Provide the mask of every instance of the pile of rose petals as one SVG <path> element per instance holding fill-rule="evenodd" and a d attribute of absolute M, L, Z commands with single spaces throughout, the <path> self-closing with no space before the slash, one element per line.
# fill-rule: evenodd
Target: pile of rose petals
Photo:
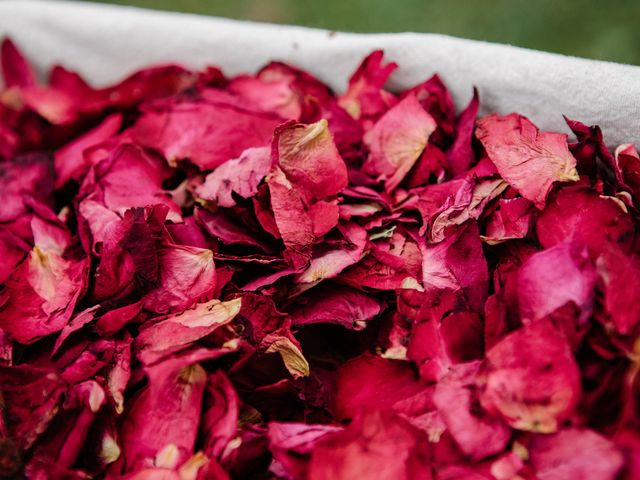
<path fill-rule="evenodd" d="M 403 92 L 383 89 L 396 64 L 384 62 L 380 50 L 369 55 L 352 76 L 346 91 L 338 96 L 312 75 L 280 62 L 271 63 L 255 74 L 228 78 L 215 66 L 197 73 L 172 64 L 145 69 L 112 86 L 96 90 L 75 73 L 56 65 L 43 85 L 11 41 L 3 41 L 1 56 L 5 87 L 0 92 L 0 478 L 65 479 L 271 479 L 604 480 L 640 478 L 640 264 L 640 158 L 633 144 L 620 145 L 612 155 L 597 127 L 566 119 L 572 134 L 542 132 L 520 114 L 478 116 L 479 95 L 457 116 L 447 87 L 435 76 Z"/>

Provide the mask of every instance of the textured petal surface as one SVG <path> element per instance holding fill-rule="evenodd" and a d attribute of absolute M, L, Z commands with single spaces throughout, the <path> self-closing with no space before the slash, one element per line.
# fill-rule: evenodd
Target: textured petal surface
<path fill-rule="evenodd" d="M 496 166 L 501 176 L 522 194 L 522 196 L 533 202 L 538 208 L 542 208 L 554 182 L 564 182 L 575 181 L 579 179 L 576 169 L 576 161 L 569 151 L 566 135 L 554 133 L 540 133 L 535 125 L 526 118 L 516 114 L 511 114 L 506 116 L 490 115 L 479 120 L 476 135 L 484 146 L 490 159 Z"/>

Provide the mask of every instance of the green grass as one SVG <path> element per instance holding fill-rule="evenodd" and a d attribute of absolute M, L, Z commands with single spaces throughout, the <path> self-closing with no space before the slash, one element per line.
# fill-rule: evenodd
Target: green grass
<path fill-rule="evenodd" d="M 389 32 L 410 31 L 443 33 L 462 37 L 510 44 L 578 56 L 640 65 L 640 2 L 635 0 L 420 0 L 155 0 L 101 0 L 105 3 L 116 3 L 143 7 L 289 24 L 296 24 L 338 30 L 361 32 Z"/>

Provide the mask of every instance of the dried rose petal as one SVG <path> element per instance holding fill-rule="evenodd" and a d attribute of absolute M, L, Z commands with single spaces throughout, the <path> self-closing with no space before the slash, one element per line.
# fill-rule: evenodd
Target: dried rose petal
<path fill-rule="evenodd" d="M 7 432 L 21 450 L 27 450 L 46 429 L 58 411 L 60 403 L 66 389 L 63 381 L 55 372 L 50 370 L 23 365 L 21 366 L 0 366 L 0 390 L 2 394 L 4 405 L 3 409 L 7 416 Z"/>
<path fill-rule="evenodd" d="M 0 55 L 3 78 L 6 88 L 17 87 L 28 87 L 36 84 L 35 76 L 28 62 L 10 39 L 4 38 L 0 50 Z"/>
<path fill-rule="evenodd" d="M 341 478 L 376 478 L 387 480 L 398 478 L 415 479 L 430 479 L 430 469 L 428 455 L 427 442 L 422 433 L 400 418 L 380 411 L 372 411 L 359 416 L 345 431 L 326 435 L 314 449 L 309 467 L 309 480 L 319 480 Z"/>
<path fill-rule="evenodd" d="M 256 194 L 258 185 L 270 171 L 272 161 L 270 151 L 267 147 L 246 149 L 237 159 L 230 160 L 220 166 L 207 176 L 204 184 L 198 187 L 197 192 L 199 197 L 209 201 L 214 201 L 218 205 L 224 207 L 231 207 L 236 204 L 231 193 L 235 193 L 244 198 L 249 198 Z"/>
<path fill-rule="evenodd" d="M 56 152 L 54 159 L 54 165 L 56 177 L 55 182 L 56 187 L 60 189 L 69 179 L 78 180 L 86 174 L 90 166 L 83 156 L 83 152 L 91 147 L 99 144 L 113 136 L 120 128 L 122 124 L 122 116 L 117 113 L 106 118 L 103 122 L 93 129 L 79 137 L 73 142 Z"/>
<path fill-rule="evenodd" d="M 347 185 L 347 173 L 345 164 L 338 152 L 325 119 L 311 125 L 293 124 L 286 124 L 277 128 L 274 134 L 273 156 L 288 179 L 298 190 L 308 204 L 315 200 L 320 200 L 341 192 Z"/>
<path fill-rule="evenodd" d="M 183 310 L 190 307 L 196 302 L 209 300 L 215 289 L 215 268 L 213 260 L 213 252 L 207 249 L 175 245 L 169 245 L 158 250 L 159 266 L 159 280 L 160 286 L 146 295 L 143 302 L 143 308 L 158 313 Z"/>
<path fill-rule="evenodd" d="M 616 198 L 603 196 L 594 191 L 579 187 L 568 187 L 561 190 L 549 200 L 546 207 L 542 212 L 536 224 L 537 237 L 545 249 L 561 242 L 576 241 L 587 245 L 593 254 L 597 255 L 607 248 L 609 244 L 617 244 L 628 250 L 633 239 L 633 222 L 625 207 Z"/>
<path fill-rule="evenodd" d="M 591 313 L 593 306 L 593 294 L 596 282 L 596 273 L 585 248 L 573 243 L 562 243 L 531 256 L 522 266 L 518 275 L 518 300 L 521 319 L 524 323 L 535 321 L 545 317 L 569 302 L 573 302 L 581 312 L 580 316 L 582 320 L 586 319 Z M 564 288 L 557 288 L 561 284 Z"/>
<path fill-rule="evenodd" d="M 551 435 L 537 435 L 532 438 L 529 447 L 529 453 L 532 465 L 536 468 L 537 477 L 542 480 L 556 480 L 572 478 L 579 478 L 587 480 L 612 480 L 618 477 L 624 462 L 623 454 L 609 441 L 591 430 L 584 429 L 570 428 Z"/>
<path fill-rule="evenodd" d="M 180 466 L 193 452 L 201 409 L 201 402 L 207 378 L 205 370 L 190 357 L 170 359 L 147 369 L 149 384 L 135 399 L 126 416 L 121 433 L 124 471 L 130 471 L 145 466 L 157 466 L 171 469 Z"/>
<path fill-rule="evenodd" d="M 299 300 L 299 304 L 291 313 L 291 321 L 294 326 L 300 326 L 318 323 L 333 323 L 357 330 L 365 328 L 367 323 L 381 313 L 383 306 L 382 302 L 374 297 L 363 294 L 353 289 L 328 287 L 323 289 L 314 290 L 305 298 Z"/>
<path fill-rule="evenodd" d="M 408 346 L 407 354 L 409 358 L 417 363 L 420 369 L 421 377 L 429 380 L 438 381 L 454 364 L 471 361 L 482 358 L 482 324 L 478 315 L 473 312 L 453 312 L 440 321 L 434 319 L 420 323 L 413 328 Z"/>
<path fill-rule="evenodd" d="M 307 265 L 311 256 L 311 247 L 314 241 L 313 227 L 311 219 L 305 209 L 302 196 L 286 177 L 280 169 L 275 169 L 267 179 L 271 200 L 271 205 L 276 224 L 285 246 L 285 258 L 294 269 L 300 269 Z"/>
<path fill-rule="evenodd" d="M 401 410 L 405 410 L 402 402 L 413 397 L 419 398 L 426 388 L 419 380 L 408 362 L 386 359 L 371 355 L 364 355 L 351 360 L 342 366 L 338 373 L 336 381 L 336 389 L 333 408 L 334 415 L 337 419 L 352 418 L 356 417 L 359 412 L 375 409 L 390 409 L 396 406 Z M 422 408 L 419 401 L 409 409 Z"/>
<path fill-rule="evenodd" d="M 276 468 L 281 469 L 289 476 L 293 478 L 302 478 L 307 476 L 310 456 L 319 442 L 328 435 L 343 430 L 339 427 L 328 425 L 308 425 L 300 423 L 283 423 L 271 422 L 268 428 L 269 446 L 274 456 L 274 460 L 277 464 L 270 467 L 271 471 L 277 474 L 281 472 L 274 472 Z"/>
<path fill-rule="evenodd" d="M 64 417 L 63 427 L 58 430 L 55 436 L 50 436 L 45 440 L 39 443 L 35 449 L 33 455 L 25 469 L 25 473 L 30 476 L 37 476 L 36 472 L 40 471 L 55 475 L 65 471 L 75 463 L 83 447 L 89 431 L 96 416 L 105 402 L 105 392 L 96 381 L 90 380 L 74 385 L 69 392 L 61 413 Z M 53 472 L 50 470 L 53 464 Z"/>
<path fill-rule="evenodd" d="M 36 238 L 36 244 L 29 254 L 16 269 L 6 282 L 8 298 L 0 309 L 0 328 L 4 329 L 12 338 L 21 343 L 31 343 L 43 336 L 59 331 L 65 327 L 71 316 L 77 302 L 84 292 L 88 273 L 88 262 L 84 259 L 67 259 L 62 256 L 62 251 L 48 232 L 43 232 L 42 238 Z M 60 229 L 54 228 L 51 232 L 58 233 Z"/>
<path fill-rule="evenodd" d="M 0 221 L 4 223 L 14 220 L 29 210 L 29 203 L 36 202 L 50 205 L 50 198 L 53 188 L 51 167 L 46 156 L 40 155 L 31 155 L 23 157 L 18 157 L 10 161 L 0 163 L 0 177 L 3 183 L 3 187 L 0 191 Z"/>
<path fill-rule="evenodd" d="M 562 421 L 571 416 L 579 400 L 581 391 L 580 374 L 566 339 L 548 320 L 542 319 L 506 336 L 487 353 L 484 368 L 478 381 L 481 388 L 480 402 L 489 413 L 499 413 L 509 425 L 516 429 L 536 432 L 551 433 L 558 430 Z"/>
<path fill-rule="evenodd" d="M 479 98 L 477 89 L 474 88 L 473 96 L 468 106 L 459 115 L 457 129 L 457 135 L 454 143 L 447 152 L 447 156 L 453 176 L 461 174 L 469 168 L 474 160 L 474 155 L 472 147 L 472 141 L 477 113 L 479 108 Z"/>
<path fill-rule="evenodd" d="M 203 413 L 200 427 L 204 440 L 203 449 L 210 458 L 221 458 L 227 450 L 231 441 L 236 438 L 239 407 L 239 400 L 232 384 L 221 370 L 208 376 L 203 399 Z"/>
<path fill-rule="evenodd" d="M 433 118 L 424 110 L 415 97 L 410 95 L 405 98 L 383 115 L 365 135 L 364 140 L 370 152 L 369 156 L 363 167 L 364 172 L 384 182 L 386 191 L 392 191 L 411 169 L 426 146 L 430 135 L 435 130 L 436 124 Z"/>
<path fill-rule="evenodd" d="M 447 428 L 462 451 L 476 461 L 503 451 L 511 436 L 510 430 L 501 419 L 478 410 L 478 392 L 473 388 L 475 378 L 479 365 L 477 361 L 469 364 L 462 364 L 452 368 L 438 383 L 434 395 L 434 402 Z"/>
<path fill-rule="evenodd" d="M 161 358 L 186 348 L 201 338 L 207 336 L 215 330 L 231 321 L 240 310 L 241 304 L 241 298 L 224 302 L 215 299 L 205 303 L 197 304 L 194 308 L 161 319 L 152 324 L 145 325 L 136 339 L 136 349 L 140 352 L 139 357 L 146 363 L 152 363 Z"/>
<path fill-rule="evenodd" d="M 618 249 L 608 248 L 598 259 L 596 264 L 601 283 L 601 288 L 604 294 L 604 308 L 608 316 L 605 323 L 611 322 L 616 331 L 623 335 L 631 334 L 636 328 L 640 321 L 639 298 L 635 293 L 640 286 L 639 276 L 635 274 L 640 266 L 640 259 L 636 256 L 628 256 Z"/>
<path fill-rule="evenodd" d="M 486 230 L 486 234 L 482 237 L 485 242 L 489 244 L 494 244 L 501 243 L 508 240 L 524 238 L 529 234 L 535 217 L 535 209 L 531 202 L 523 198 L 515 198 L 511 199 L 501 199 L 499 202 L 499 209 L 493 212 L 487 223 Z"/>
<path fill-rule="evenodd" d="M 365 58 L 349 80 L 348 90 L 338 100 L 339 104 L 354 118 L 363 120 L 374 119 L 380 115 L 395 103 L 395 97 L 383 88 L 389 76 L 397 68 L 397 64 L 391 62 L 385 65 L 383 63 L 383 51 L 379 50 L 373 52 Z"/>
<path fill-rule="evenodd" d="M 94 174 L 86 177 L 85 184 L 81 187 L 81 191 L 90 192 L 88 198 L 100 199 L 102 204 L 109 209 L 121 215 L 127 210 L 133 207 L 145 207 L 156 204 L 165 204 L 169 209 L 169 219 L 180 222 L 181 216 L 179 208 L 168 196 L 162 187 L 162 182 L 168 177 L 168 169 L 155 158 L 147 154 L 141 149 L 132 145 L 125 145 L 115 149 L 105 160 L 94 166 Z M 137 188 L 131 189 L 132 183 Z"/>
<path fill-rule="evenodd" d="M 487 266 L 482 251 L 481 242 L 477 232 L 477 227 L 474 222 L 470 222 L 439 244 L 422 246 L 422 278 L 425 291 L 433 295 L 438 295 L 444 292 L 455 292 L 462 296 L 473 309 L 480 309 L 486 297 L 488 284 Z"/>
<path fill-rule="evenodd" d="M 169 105 L 166 108 L 146 111 L 133 128 L 132 136 L 139 144 L 156 150 L 162 154 L 172 166 L 181 160 L 188 160 L 202 169 L 212 169 L 231 159 L 238 158 L 246 148 L 266 146 L 269 142 L 274 129 L 282 120 L 276 116 L 246 110 L 232 104 L 209 102 L 182 102 Z"/>
<path fill-rule="evenodd" d="M 554 133 L 540 133 L 535 125 L 526 118 L 515 114 L 504 116 L 492 115 L 479 119 L 476 135 L 487 151 L 489 157 L 496 166 L 502 177 L 521 193 L 523 197 L 531 201 L 539 208 L 544 207 L 546 198 L 554 182 L 579 181 L 576 169 L 576 161 L 568 149 L 566 135 Z"/>

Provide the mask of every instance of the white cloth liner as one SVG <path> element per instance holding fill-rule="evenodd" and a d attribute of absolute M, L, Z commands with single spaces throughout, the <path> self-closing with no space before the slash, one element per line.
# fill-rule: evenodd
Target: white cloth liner
<path fill-rule="evenodd" d="M 364 56 L 374 49 L 384 48 L 388 60 L 396 61 L 400 66 L 389 81 L 392 89 L 406 88 L 438 72 L 449 88 L 459 109 L 469 101 L 473 85 L 479 87 L 482 113 L 493 112 L 505 113 L 516 111 L 527 116 L 542 129 L 568 132 L 562 114 L 589 124 L 600 124 L 610 147 L 625 142 L 640 144 L 640 67 L 577 58 L 501 45 L 455 38 L 436 34 L 363 34 L 337 33 L 307 28 L 237 21 L 226 19 L 79 2 L 34 0 L 1 0 L 0 5 L 0 37 L 10 36 L 42 73 L 56 62 L 79 72 L 96 86 L 115 81 L 141 67 L 161 62 L 177 62 L 194 69 L 209 64 L 221 66 L 227 75 L 255 71 L 270 60 L 277 59 L 294 64 L 311 72 L 339 92 L 344 90 L 348 77 Z"/>

